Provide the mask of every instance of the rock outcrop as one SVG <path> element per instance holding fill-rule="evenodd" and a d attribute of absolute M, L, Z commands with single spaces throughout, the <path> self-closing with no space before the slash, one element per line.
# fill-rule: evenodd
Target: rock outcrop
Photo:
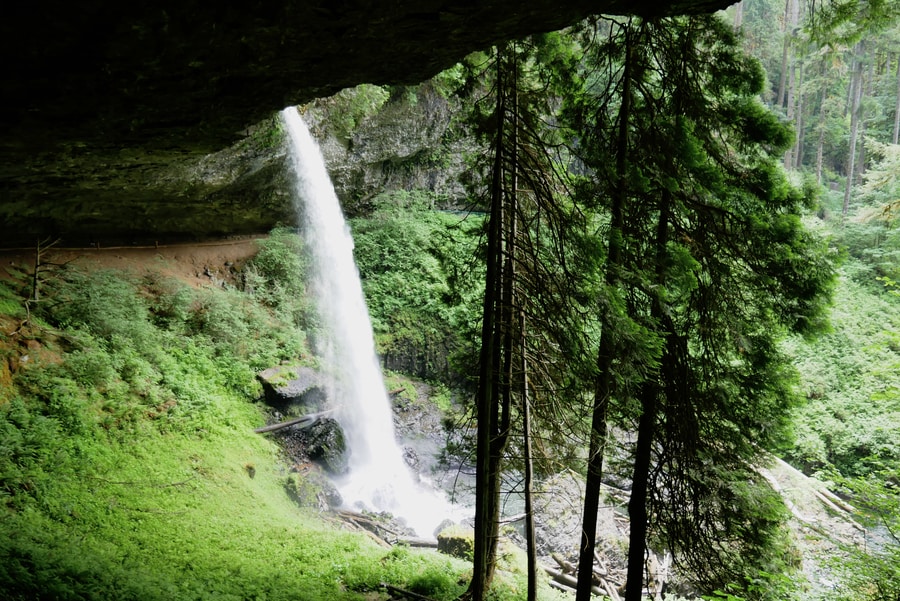
<path fill-rule="evenodd" d="M 442 199 L 446 206 L 453 206 L 465 200 L 466 192 L 458 176 L 465 170 L 465 156 L 474 151 L 474 140 L 454 122 L 453 115 L 459 108 L 429 81 L 420 85 L 400 88 L 369 118 L 364 119 L 350 132 L 341 132 L 329 123 L 334 118 L 329 116 L 340 108 L 334 106 L 341 98 L 319 99 L 308 105 L 304 117 L 316 135 L 337 193 L 346 212 L 352 215 L 365 211 L 374 196 L 386 190 L 425 190 Z"/>

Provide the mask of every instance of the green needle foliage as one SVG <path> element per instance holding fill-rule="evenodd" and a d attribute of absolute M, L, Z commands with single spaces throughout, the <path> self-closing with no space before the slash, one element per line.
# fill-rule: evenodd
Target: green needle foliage
<path fill-rule="evenodd" d="M 778 164 L 791 132 L 756 99 L 764 81 L 760 67 L 740 51 L 731 27 L 714 16 L 643 22 L 611 23 L 597 29 L 603 40 L 588 56 L 587 90 L 572 106 L 582 156 L 593 184 L 582 187 L 584 205 L 608 205 L 611 218 L 607 281 L 620 301 L 607 309 L 603 325 L 621 345 L 602 368 L 611 374 L 610 415 L 620 415 L 638 431 L 630 506 L 632 532 L 627 599 L 638 599 L 643 583 L 645 544 L 672 550 L 676 560 L 705 591 L 736 583 L 745 596 L 776 598 L 781 593 L 771 582 L 767 591 L 753 584 L 760 574 L 787 571 L 780 527 L 787 514 L 777 496 L 752 469 L 758 450 L 783 441 L 792 403 L 792 372 L 776 345 L 784 331 L 814 333 L 822 328 L 833 269 L 824 243 L 804 228 L 799 216 L 812 205 L 805 192 L 792 186 Z"/>

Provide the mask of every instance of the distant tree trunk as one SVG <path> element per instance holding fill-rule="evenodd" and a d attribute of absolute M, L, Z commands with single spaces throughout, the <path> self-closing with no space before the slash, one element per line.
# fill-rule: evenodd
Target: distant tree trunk
<path fill-rule="evenodd" d="M 827 64 L 828 58 L 824 55 L 822 61 L 821 75 L 823 83 L 821 91 L 821 100 L 819 104 L 819 111 L 817 127 L 818 132 L 818 136 L 816 148 L 816 171 L 817 183 L 821 184 L 823 177 L 824 155 L 824 148 L 826 128 L 826 109 L 825 104 L 828 97 L 828 90 L 825 81 L 825 77 L 828 68 Z"/>
<path fill-rule="evenodd" d="M 44 254 L 56 245 L 60 243 L 61 239 L 52 240 L 48 236 L 46 239 L 37 241 L 35 247 L 35 255 L 33 269 L 31 276 L 30 293 L 28 299 L 26 299 L 25 306 L 27 314 L 27 320 L 30 321 L 30 308 L 32 304 L 37 305 L 41 300 L 41 288 L 42 278 L 47 265 L 43 262 Z"/>
<path fill-rule="evenodd" d="M 860 117 L 863 86 L 863 54 L 862 50 L 863 42 L 857 44 L 851 82 L 852 95 L 850 101 L 850 108 L 851 124 L 846 176 L 847 176 L 842 209 L 842 219 L 846 219 L 848 213 L 854 177 L 856 170 L 857 148 L 860 126 Z"/>
<path fill-rule="evenodd" d="M 734 5 L 734 27 L 737 31 L 742 28 L 744 15 L 744 4 L 743 0 L 741 0 Z"/>
<path fill-rule="evenodd" d="M 796 65 L 792 60 L 788 68 L 789 72 L 787 88 L 786 109 L 786 114 L 788 121 L 795 121 L 795 99 L 796 77 Z M 784 162 L 785 169 L 791 170 L 794 166 L 795 149 L 799 136 L 799 130 L 795 130 L 794 143 L 785 151 Z"/>
<path fill-rule="evenodd" d="M 803 91 L 805 78 L 805 61 L 801 60 L 798 66 L 799 81 L 797 85 L 797 92 L 795 112 L 796 116 L 795 122 L 796 126 L 796 141 L 795 150 L 793 158 L 793 166 L 796 170 L 802 167 L 804 158 L 805 130 L 805 126 L 804 113 L 805 107 Z"/>
<path fill-rule="evenodd" d="M 825 138 L 824 119 L 824 112 L 819 115 L 819 133 L 817 143 L 816 166 L 816 175 L 817 183 L 821 184 L 823 178 L 824 156 L 824 142 Z"/>
<path fill-rule="evenodd" d="M 783 50 L 777 97 L 776 103 L 778 107 L 784 107 L 785 101 L 787 79 L 789 70 L 791 43 L 793 35 L 793 28 L 791 25 L 791 20 L 794 13 L 794 3 L 798 0 L 786 0 L 785 9 L 782 27 L 783 39 Z"/>
<path fill-rule="evenodd" d="M 873 92 L 872 88 L 875 80 L 874 69 L 874 60 L 870 59 L 867 61 L 863 61 L 868 63 L 867 72 L 863 77 L 862 93 L 860 97 L 860 103 L 858 108 L 860 112 L 859 121 L 859 131 L 857 137 L 858 140 L 865 140 L 867 132 L 867 124 L 862 111 L 862 99 L 873 97 Z M 863 142 L 858 145 L 858 155 L 856 163 L 855 181 L 859 181 L 866 170 L 866 154 L 867 148 Z"/>
<path fill-rule="evenodd" d="M 802 60 L 791 63 L 787 97 L 787 119 L 793 122 L 795 133 L 794 144 L 785 152 L 784 165 L 786 169 L 797 169 L 801 166 L 803 141 L 803 96 L 804 62 Z"/>
<path fill-rule="evenodd" d="M 30 294 L 29 299 L 30 302 L 37 303 L 40 301 L 40 279 L 42 264 L 42 242 L 38 241 L 35 248 L 35 255 Z"/>
<path fill-rule="evenodd" d="M 897 88 L 894 115 L 894 122 L 892 138 L 892 144 L 896 145 L 900 140 L 900 53 L 897 54 Z"/>
<path fill-rule="evenodd" d="M 612 369 L 615 358 L 611 315 L 604 313 L 601 317 L 601 333 L 597 361 L 598 376 L 595 385 L 588 458 L 577 583 L 576 601 L 590 601 L 591 595 L 593 566 L 604 454 L 607 435 L 607 414 L 612 385 Z M 618 285 L 623 248 L 624 211 L 628 192 L 626 170 L 627 166 L 628 134 L 632 99 L 631 82 L 634 54 L 631 25 L 625 27 L 625 53 L 622 89 L 622 98 L 618 118 L 616 169 L 617 179 L 616 190 L 612 199 L 605 281 L 607 289 L 611 291 Z"/>

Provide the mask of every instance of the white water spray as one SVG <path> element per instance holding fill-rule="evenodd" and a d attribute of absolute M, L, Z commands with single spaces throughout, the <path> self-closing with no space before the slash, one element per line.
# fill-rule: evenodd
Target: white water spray
<path fill-rule="evenodd" d="M 294 196 L 298 214 L 303 215 L 304 233 L 312 260 L 314 287 L 325 336 L 322 352 L 328 373 L 333 374 L 332 400 L 339 405 L 338 420 L 344 430 L 349 454 L 349 469 L 347 477 L 337 484 L 346 505 L 374 511 L 387 511 L 404 520 L 421 536 L 430 536 L 443 519 L 459 513 L 436 491 L 425 489 L 416 481 L 403 459 L 401 449 L 395 439 L 391 408 L 377 359 L 370 320 L 353 254 L 353 241 L 318 146 L 296 109 L 290 106 L 282 112 L 290 144 L 290 157 L 296 178 Z"/>

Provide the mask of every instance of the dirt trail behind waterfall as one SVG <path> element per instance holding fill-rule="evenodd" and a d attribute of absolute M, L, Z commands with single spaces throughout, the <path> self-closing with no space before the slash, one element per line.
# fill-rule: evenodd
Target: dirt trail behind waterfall
<path fill-rule="evenodd" d="M 265 236 L 259 235 L 223 240 L 153 246 L 125 246 L 76 248 L 54 247 L 41 254 L 41 263 L 58 265 L 70 263 L 87 268 L 121 269 L 140 275 L 151 271 L 166 277 L 173 277 L 194 287 L 224 283 L 233 284 L 242 267 L 258 250 L 257 241 Z M 8 278 L 11 271 L 34 272 L 36 249 L 0 249 L 0 278 Z"/>

